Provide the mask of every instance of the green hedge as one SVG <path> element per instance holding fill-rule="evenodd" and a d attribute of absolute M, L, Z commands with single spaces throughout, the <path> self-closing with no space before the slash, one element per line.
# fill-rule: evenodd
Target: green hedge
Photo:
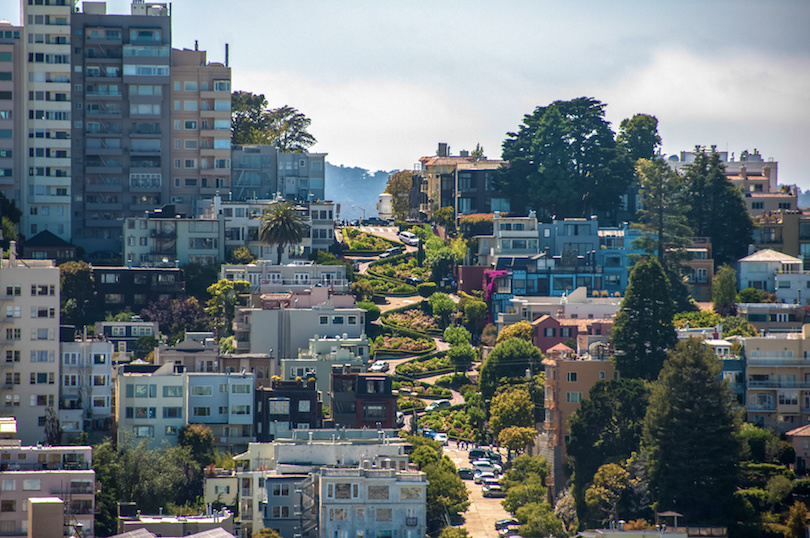
<path fill-rule="evenodd" d="M 386 322 L 386 318 L 392 313 L 398 313 L 417 308 L 425 312 L 421 305 L 423 301 L 416 303 L 407 305 L 386 311 L 381 315 L 380 320 L 383 325 L 393 330 L 403 331 L 407 331 L 407 333 L 403 332 L 403 334 L 411 333 L 415 335 L 430 336 L 428 337 L 436 336 L 441 337 L 444 331 L 441 329 L 432 329 L 425 333 L 413 330 L 406 327 L 402 327 L 395 324 L 390 324 Z"/>
<path fill-rule="evenodd" d="M 455 367 L 451 366 L 418 372 L 411 373 L 409 374 L 404 372 L 406 365 L 417 363 L 423 363 L 435 358 L 443 358 L 447 355 L 447 351 L 438 351 L 433 353 L 427 354 L 399 364 L 395 369 L 395 374 L 405 377 L 411 377 L 416 378 L 427 377 L 444 373 L 453 372 Z"/>

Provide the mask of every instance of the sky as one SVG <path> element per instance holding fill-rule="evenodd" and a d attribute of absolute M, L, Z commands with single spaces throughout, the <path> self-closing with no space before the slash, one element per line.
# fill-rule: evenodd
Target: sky
<path fill-rule="evenodd" d="M 290 104 L 312 119 L 310 131 L 319 142 L 311 150 L 328 153 L 328 162 L 377 170 L 412 169 L 421 156 L 435 154 L 438 142 L 448 142 L 453 153 L 481 144 L 489 158 L 499 158 L 506 133 L 517 130 L 523 116 L 554 101 L 589 96 L 606 103 L 606 117 L 616 131 L 621 120 L 641 112 L 657 116 L 665 154 L 676 154 L 699 145 L 712 145 L 735 154 L 757 148 L 764 158 L 779 161 L 779 182 L 810 189 L 810 172 L 803 163 L 810 141 L 810 4 L 807 0 L 675 0 L 666 2 L 653 0 L 536 0 L 462 1 L 318 0 L 283 2 L 275 0 L 173 0 L 173 47 L 192 48 L 196 39 L 212 61 L 224 61 L 225 42 L 230 44 L 233 89 L 265 94 L 271 108 Z M 108 13 L 129 13 L 129 0 L 108 0 Z"/>

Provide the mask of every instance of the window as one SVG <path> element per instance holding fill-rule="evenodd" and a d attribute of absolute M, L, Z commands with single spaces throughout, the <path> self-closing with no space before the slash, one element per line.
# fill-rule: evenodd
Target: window
<path fill-rule="evenodd" d="M 211 411 L 210 407 L 194 407 L 193 410 L 193 414 L 196 416 L 209 416 L 211 415 Z"/>
<path fill-rule="evenodd" d="M 187 130 L 196 130 L 197 128 L 197 121 L 191 120 L 189 120 L 184 122 L 184 129 Z"/>
<path fill-rule="evenodd" d="M 328 316 L 320 316 L 319 319 L 319 324 L 322 325 L 327 325 L 328 323 Z"/>
<path fill-rule="evenodd" d="M 93 363 L 97 365 L 102 365 L 107 363 L 107 356 L 104 354 L 94 354 L 93 357 Z"/>
<path fill-rule="evenodd" d="M 163 407 L 163 418 L 182 418 L 182 407 Z"/>
<path fill-rule="evenodd" d="M 555 337 L 556 333 L 556 329 L 554 328 L 545 328 L 544 331 L 544 336 L 547 337 Z"/>
<path fill-rule="evenodd" d="M 228 485 L 215 485 L 214 487 L 214 491 L 215 495 L 226 494 L 230 494 L 230 486 Z"/>
<path fill-rule="evenodd" d="M 582 394 L 581 392 L 567 392 L 566 395 L 566 401 L 569 403 L 577 403 L 581 402 Z"/>
<path fill-rule="evenodd" d="M 237 415 L 246 415 L 250 414 L 250 405 L 242 404 L 244 405 L 236 405 L 232 406 L 232 413 L 230 414 Z"/>
<path fill-rule="evenodd" d="M 389 487 L 386 485 L 380 486 L 368 485 L 368 499 L 383 499 L 387 500 L 389 497 Z"/>
<path fill-rule="evenodd" d="M 300 400 L 298 403 L 298 411 L 301 412 L 310 412 L 311 407 L 311 403 L 310 400 Z"/>
<path fill-rule="evenodd" d="M 287 484 L 273 484 L 273 496 L 288 496 L 290 492 L 289 485 Z"/>
<path fill-rule="evenodd" d="M 570 382 L 577 382 L 577 372 L 568 372 L 567 375 L 567 381 Z"/>
<path fill-rule="evenodd" d="M 418 487 L 408 486 L 404 486 L 400 489 L 401 495 L 401 500 L 421 499 L 421 489 Z"/>
<path fill-rule="evenodd" d="M 212 386 L 193 386 L 191 392 L 193 396 L 210 396 L 213 394 L 213 390 Z"/>
<path fill-rule="evenodd" d="M 344 508 L 332 508 L 329 513 L 330 521 L 343 521 L 348 519 L 348 509 Z"/>
<path fill-rule="evenodd" d="M 250 385 L 248 384 L 235 384 L 231 386 L 231 392 L 235 394 L 249 394 L 250 392 Z"/>
<path fill-rule="evenodd" d="M 176 386 L 163 386 L 163 397 L 182 397 L 182 388 L 181 384 Z"/>
<path fill-rule="evenodd" d="M 16 489 L 16 480 L 11 480 L 5 479 L 3 480 L 2 481 L 2 491 L 15 491 Z"/>
<path fill-rule="evenodd" d="M 392 508 L 376 508 L 376 521 L 392 521 Z"/>
<path fill-rule="evenodd" d="M 221 92 L 230 92 L 231 85 L 230 81 L 224 80 L 215 80 L 214 83 L 214 91 Z"/>
<path fill-rule="evenodd" d="M 287 399 L 270 399 L 267 404 L 268 406 L 268 413 L 272 415 L 289 415 L 290 411 L 290 401 Z"/>
<path fill-rule="evenodd" d="M 41 488 L 41 479 L 29 479 L 22 481 L 22 487 L 23 491 L 39 491 Z"/>
<path fill-rule="evenodd" d="M 333 316 L 332 319 L 332 324 L 336 325 L 340 325 L 344 324 L 344 317 L 342 316 Z"/>
<path fill-rule="evenodd" d="M 154 426 L 133 426 L 133 432 L 135 436 L 140 438 L 145 437 L 154 437 Z"/>
<path fill-rule="evenodd" d="M 16 500 L 2 500 L 0 503 L 0 512 L 16 512 Z"/>

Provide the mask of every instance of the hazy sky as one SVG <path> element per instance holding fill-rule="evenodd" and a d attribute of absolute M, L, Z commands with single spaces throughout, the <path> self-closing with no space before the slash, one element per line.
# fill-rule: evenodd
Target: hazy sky
<path fill-rule="evenodd" d="M 438 141 L 450 143 L 453 154 L 481 143 L 488 157 L 499 157 L 503 138 L 536 106 L 580 96 L 594 97 L 607 104 L 606 114 L 616 130 L 621 119 L 643 112 L 657 116 L 666 154 L 712 144 L 739 155 L 742 150 L 758 148 L 764 157 L 779 161 L 779 181 L 810 189 L 806 154 L 810 144 L 810 6 L 809 0 L 668 0 L 591 0 L 411 1 L 370 0 L 354 1 L 320 0 L 281 2 L 269 0 L 174 0 L 173 5 L 173 46 L 192 48 L 196 39 L 212 61 L 224 60 L 224 43 L 229 43 L 234 89 L 264 93 L 272 107 L 290 104 L 312 118 L 311 132 L 319 141 L 312 151 L 327 152 L 329 162 L 373 169 L 411 168 L 420 156 L 434 154 Z M 108 13 L 129 13 L 129 0 L 109 0 Z"/>

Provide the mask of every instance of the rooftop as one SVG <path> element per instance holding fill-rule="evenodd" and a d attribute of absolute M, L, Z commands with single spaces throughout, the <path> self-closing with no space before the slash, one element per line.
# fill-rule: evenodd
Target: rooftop
<path fill-rule="evenodd" d="M 771 249 L 763 249 L 743 258 L 740 259 L 739 262 L 783 262 L 801 264 L 803 260 Z"/>

